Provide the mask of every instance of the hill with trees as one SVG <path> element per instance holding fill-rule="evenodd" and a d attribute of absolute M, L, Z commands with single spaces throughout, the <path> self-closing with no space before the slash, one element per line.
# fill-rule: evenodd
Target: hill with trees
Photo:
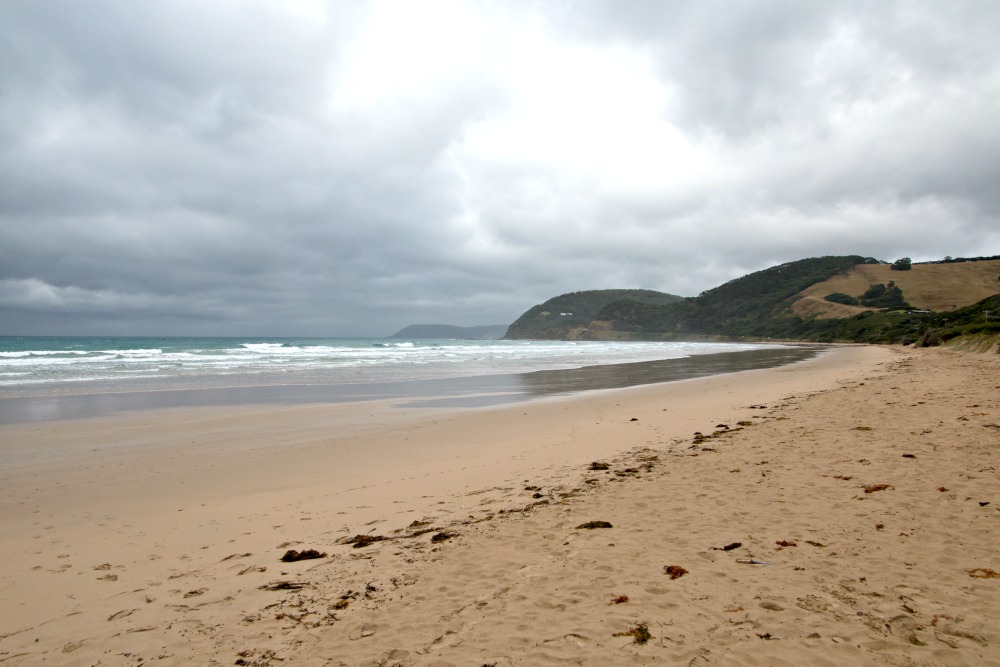
<path fill-rule="evenodd" d="M 961 335 L 1000 333 L 1000 303 L 1000 257 L 981 258 L 914 264 L 906 258 L 890 263 L 863 256 L 829 256 L 789 262 L 738 278 L 689 299 L 654 292 L 630 290 L 606 290 L 563 295 L 529 310 L 508 329 L 507 338 L 680 340 L 685 339 L 781 339 L 932 344 Z M 988 321 L 992 309 L 994 322 Z"/>
<path fill-rule="evenodd" d="M 635 289 L 608 289 L 574 292 L 561 295 L 533 307 L 523 314 L 508 328 L 505 338 L 512 339 L 566 339 L 589 338 L 588 331 L 598 314 L 609 304 L 625 300 L 649 306 L 672 304 L 684 301 L 683 297 L 649 290 Z"/>

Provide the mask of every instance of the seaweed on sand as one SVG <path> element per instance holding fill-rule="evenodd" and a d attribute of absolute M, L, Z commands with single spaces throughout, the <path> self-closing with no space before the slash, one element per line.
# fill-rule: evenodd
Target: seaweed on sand
<path fill-rule="evenodd" d="M 588 529 L 607 528 L 611 528 L 613 527 L 611 523 L 606 521 L 590 521 L 577 526 L 576 529 Z"/>
<path fill-rule="evenodd" d="M 867 495 L 875 492 L 894 489 L 893 485 L 882 483 L 865 486 L 864 491 Z"/>
<path fill-rule="evenodd" d="M 378 535 L 357 535 L 343 542 L 345 544 L 349 544 L 353 545 L 353 548 L 360 548 L 371 545 L 371 544 L 388 539 L 384 536 Z"/>
<path fill-rule="evenodd" d="M 671 580 L 677 579 L 683 576 L 689 572 L 681 566 L 677 565 L 669 565 L 664 567 L 664 573 L 670 576 Z"/>
<path fill-rule="evenodd" d="M 273 582 L 259 587 L 260 590 L 276 591 L 291 590 L 298 590 L 307 586 L 308 582 L 278 581 Z"/>
<path fill-rule="evenodd" d="M 320 552 L 314 549 L 307 549 L 300 552 L 295 550 L 289 550 L 282 556 L 281 561 L 284 562 L 294 562 L 304 560 L 324 558 L 328 555 L 324 552 Z"/>
<path fill-rule="evenodd" d="M 632 627 L 627 631 L 613 634 L 613 636 L 620 637 L 633 637 L 633 643 L 643 645 L 653 638 L 649 631 L 648 626 L 643 622 Z"/>
<path fill-rule="evenodd" d="M 968 571 L 970 577 L 977 578 L 1000 578 L 1000 573 L 997 572 L 989 568 L 975 568 Z"/>

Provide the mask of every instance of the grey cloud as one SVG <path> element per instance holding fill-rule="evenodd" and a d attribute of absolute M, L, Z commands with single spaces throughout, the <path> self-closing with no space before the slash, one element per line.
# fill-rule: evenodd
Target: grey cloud
<path fill-rule="evenodd" d="M 859 253 L 888 259 L 1000 253 L 1000 170 L 998 10 L 989 3 L 593 2 L 423 5 L 413 25 L 391 25 L 405 5 L 344 2 L 7 3 L 0 11 L 0 333 L 385 334 L 412 322 L 507 323 L 533 304 L 567 290 L 637 286 L 691 295 L 768 264 L 820 254 Z M 571 144 L 573 160 L 554 157 L 562 123 L 523 115 L 557 84 L 585 105 L 609 102 L 597 86 L 622 74 L 637 104 L 664 104 L 625 121 L 580 106 L 564 120 L 582 128 Z M 677 136 L 692 163 L 657 154 L 664 136 Z M 528 82 L 535 68 L 517 64 L 528 55 L 560 81 Z M 368 44 L 373 26 L 389 17 L 381 41 Z M 630 134 L 634 121 L 659 138 Z"/>

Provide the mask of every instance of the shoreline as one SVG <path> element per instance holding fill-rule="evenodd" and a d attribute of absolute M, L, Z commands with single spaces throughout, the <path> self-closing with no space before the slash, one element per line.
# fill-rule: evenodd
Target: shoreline
<path fill-rule="evenodd" d="M 663 383 L 712 375 L 779 366 L 812 358 L 828 347 L 815 344 L 799 344 L 755 350 L 701 354 L 656 360 L 515 373 L 359 383 L 330 383 L 236 384 L 210 387 L 170 386 L 176 379 L 164 379 L 162 387 L 120 388 L 117 383 L 72 385 L 73 391 L 62 393 L 60 386 L 28 385 L 19 391 L 0 392 L 0 424 L 7 424 L 101 417 L 163 409 L 286 405 L 326 405 L 390 400 L 401 401 L 401 407 L 486 407 L 595 390 Z M 33 393 L 43 386 L 52 393 Z"/>
<path fill-rule="evenodd" d="M 333 406 L 181 409 L 153 415 L 1 426 L 0 441 L 7 443 L 0 498 L 0 543 L 8 557 L 0 571 L 0 592 L 11 601 L 0 613 L 0 657 L 8 664 L 33 664 L 45 656 L 63 664 L 187 663 L 196 656 L 224 665 L 245 657 L 245 664 L 415 664 L 479 664 L 570 651 L 605 665 L 609 654 L 640 662 L 645 650 L 618 638 L 608 655 L 612 633 L 575 632 L 589 640 L 535 638 L 504 658 L 495 647 L 507 636 L 533 635 L 506 616 L 494 618 L 495 638 L 468 635 L 479 624 L 439 622 L 439 618 L 498 613 L 496 579 L 521 587 L 526 566 L 540 573 L 582 546 L 607 549 L 607 536 L 583 536 L 566 523 L 637 511 L 640 503 L 664 530 L 676 516 L 693 512 L 712 524 L 729 515 L 717 508 L 735 500 L 712 491 L 724 479 L 752 525 L 777 505 L 737 490 L 745 478 L 713 460 L 717 452 L 689 451 L 692 432 L 699 431 L 714 438 L 703 446 L 720 451 L 728 438 L 753 438 L 777 428 L 750 448 L 775 478 L 789 469 L 766 452 L 782 442 L 807 436 L 781 420 L 811 400 L 835 402 L 858 393 L 887 390 L 911 360 L 959 357 L 872 347 L 844 347 L 791 366 L 474 410 L 393 408 L 388 402 Z M 644 538 L 618 521 L 611 541 L 621 546 L 644 541 L 645 557 L 659 562 L 672 540 Z M 666 463 L 638 477 L 586 472 L 588 461 L 609 460 L 614 470 L 640 469 L 651 455 Z M 573 583 L 569 570 L 532 583 L 540 594 L 558 598 Z M 659 594 L 633 590 L 634 603 L 602 609 L 637 623 L 644 598 Z M 326 559 L 282 565 L 280 555 L 288 548 L 324 550 Z M 390 537 L 386 544 L 356 550 L 337 541 L 364 533 Z M 446 571 L 466 583 L 433 592 L 425 587 Z M 302 591 L 276 592 L 258 589 L 278 581 L 307 582 Z M 542 522 L 527 544 L 510 534 L 529 522 Z M 862 420 L 869 402 L 854 402 L 847 419 Z M 697 524 L 674 525 L 675 537 L 703 529 Z M 632 490 L 654 494 L 641 500 L 614 499 Z M 438 532 L 412 537 L 414 521 Z M 850 467 L 829 463 L 824 449 L 810 465 Z M 719 423 L 731 425 L 733 435 L 712 436 Z M 457 536 L 438 545 L 430 537 L 450 531 Z M 516 553 L 490 539 L 505 533 Z M 823 431 L 828 414 L 804 430 Z M 10 442 L 34 451 L 12 456 Z M 992 647 L 993 634 L 970 629 Z M 869 428 L 884 428 L 875 410 Z M 740 421 L 760 426 L 736 431 Z"/>

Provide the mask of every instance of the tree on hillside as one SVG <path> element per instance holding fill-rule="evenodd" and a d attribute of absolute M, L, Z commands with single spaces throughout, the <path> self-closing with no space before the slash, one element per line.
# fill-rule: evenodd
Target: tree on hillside
<path fill-rule="evenodd" d="M 892 280 L 887 285 L 883 284 L 877 284 L 871 285 L 865 293 L 859 296 L 860 304 L 867 307 L 880 308 L 890 308 L 905 309 L 911 307 L 906 303 L 901 290 Z"/>
<path fill-rule="evenodd" d="M 848 305 L 856 306 L 859 305 L 859 299 L 843 293 L 835 292 L 824 297 L 826 301 Z"/>
<path fill-rule="evenodd" d="M 910 258 L 906 257 L 895 260 L 890 267 L 891 270 L 903 271 L 912 270 L 912 262 Z"/>

